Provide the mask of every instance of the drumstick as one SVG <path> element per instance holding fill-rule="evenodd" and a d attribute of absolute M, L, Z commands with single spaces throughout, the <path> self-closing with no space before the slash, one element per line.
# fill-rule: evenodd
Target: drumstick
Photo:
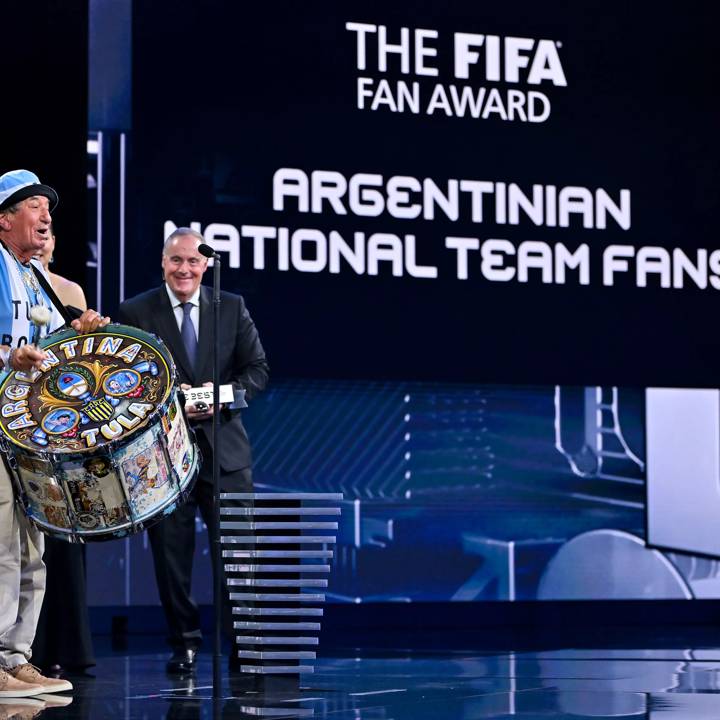
<path fill-rule="evenodd" d="M 51 313 L 49 308 L 41 303 L 37 305 L 33 305 L 30 309 L 30 320 L 34 328 L 33 333 L 32 344 L 36 345 L 42 333 L 42 328 L 49 325 L 51 318 Z"/>

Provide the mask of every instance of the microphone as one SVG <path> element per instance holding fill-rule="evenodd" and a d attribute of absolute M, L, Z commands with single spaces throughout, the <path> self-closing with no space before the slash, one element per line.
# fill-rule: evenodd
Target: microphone
<path fill-rule="evenodd" d="M 198 252 L 204 256 L 208 258 L 214 258 L 219 256 L 217 254 L 212 247 L 205 243 L 200 243 L 197 248 Z"/>

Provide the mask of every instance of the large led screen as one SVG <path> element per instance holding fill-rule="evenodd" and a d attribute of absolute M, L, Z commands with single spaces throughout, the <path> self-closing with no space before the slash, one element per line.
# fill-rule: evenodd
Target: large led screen
<path fill-rule="evenodd" d="M 223 258 L 223 288 L 243 293 L 269 356 L 272 384 L 244 415 L 255 449 L 255 481 L 258 489 L 343 491 L 345 503 L 330 596 L 341 601 L 720 598 L 710 509 L 718 499 L 718 463 L 689 462 L 696 440 L 709 452 L 719 444 L 715 420 L 674 433 L 666 391 L 685 408 L 695 390 L 716 385 L 716 342 L 710 315 L 720 284 L 720 250 L 716 246 L 718 96 L 714 9 L 660 2 L 652 7 L 616 2 L 491 4 L 276 2 L 257 5 L 162 0 L 133 6 L 132 128 L 128 143 L 125 298 L 158 284 L 162 240 L 177 226 L 195 227 Z M 114 570 L 150 573 L 146 543 L 138 537 L 123 550 L 92 560 Z M 94 603 L 156 602 L 152 583 L 127 583 L 95 589 Z M 197 594 L 206 601 L 208 563 L 198 563 Z M 682 499 L 703 497 L 704 509 Z"/>

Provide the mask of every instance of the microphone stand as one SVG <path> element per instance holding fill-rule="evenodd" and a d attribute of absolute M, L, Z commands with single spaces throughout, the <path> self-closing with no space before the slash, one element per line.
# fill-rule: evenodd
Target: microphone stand
<path fill-rule="evenodd" d="M 214 538 L 212 551 L 215 570 L 213 598 L 214 612 L 213 677 L 213 697 L 217 702 L 222 696 L 222 637 L 221 639 L 223 592 L 223 571 L 221 533 L 220 490 L 220 469 L 218 435 L 220 414 L 220 389 L 219 348 L 221 259 L 219 254 L 213 251 L 208 245 L 202 244 L 198 249 L 202 254 L 213 258 L 213 413 L 212 422 L 213 474 L 213 512 Z"/>

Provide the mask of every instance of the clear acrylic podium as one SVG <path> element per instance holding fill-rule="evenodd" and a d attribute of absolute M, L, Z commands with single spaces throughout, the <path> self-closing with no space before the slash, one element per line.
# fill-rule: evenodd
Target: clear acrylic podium
<path fill-rule="evenodd" d="M 222 556 L 226 573 L 236 635 L 237 651 L 241 674 L 268 676 L 276 675 L 295 676 L 313 672 L 324 601 L 338 527 L 342 493 L 302 493 L 262 492 L 258 493 L 222 493 L 220 499 Z"/>

